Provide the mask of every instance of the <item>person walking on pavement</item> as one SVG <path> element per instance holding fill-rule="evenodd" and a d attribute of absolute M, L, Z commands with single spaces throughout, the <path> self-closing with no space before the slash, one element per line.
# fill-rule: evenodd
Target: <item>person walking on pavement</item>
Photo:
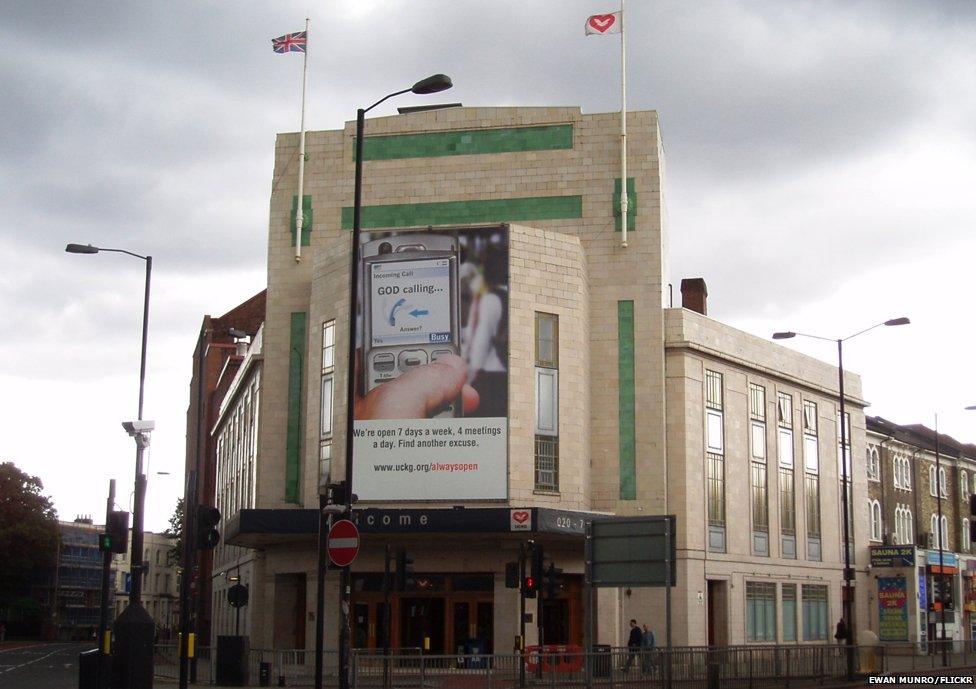
<path fill-rule="evenodd" d="M 654 654 L 655 638 L 654 633 L 645 622 L 642 627 L 642 671 L 646 673 L 654 671 L 655 664 L 654 661 Z"/>
<path fill-rule="evenodd" d="M 628 647 L 628 656 L 622 671 L 628 672 L 634 660 L 642 645 L 642 632 L 635 619 L 631 619 L 629 623 L 630 625 L 630 633 L 627 645 Z"/>

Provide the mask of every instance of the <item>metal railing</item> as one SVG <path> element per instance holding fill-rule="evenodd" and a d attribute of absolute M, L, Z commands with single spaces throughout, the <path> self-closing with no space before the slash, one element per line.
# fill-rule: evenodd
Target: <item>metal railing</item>
<path fill-rule="evenodd" d="M 673 686 L 683 689 L 760 689 L 813 687 L 847 679 L 847 647 L 843 645 L 793 645 L 710 647 L 682 647 L 632 650 L 599 645 L 592 654 L 580 652 L 577 647 L 548 647 L 525 654 L 465 654 L 435 655 L 421 653 L 419 649 L 398 649 L 392 655 L 360 650 L 351 655 L 350 680 L 351 689 L 591 689 L 666 689 Z M 854 647 L 854 665 L 857 675 L 938 673 L 942 668 L 976 667 L 976 645 L 971 641 L 950 641 L 921 644 L 904 643 Z M 269 686 L 312 686 L 314 675 L 314 650 L 249 650 L 249 686 L 258 686 L 263 673 Z M 156 676 L 177 679 L 179 666 L 176 645 L 156 645 Z M 210 648 L 198 648 L 196 684 L 208 684 L 215 678 Z M 323 658 L 325 686 L 337 686 L 338 653 L 327 649 Z"/>

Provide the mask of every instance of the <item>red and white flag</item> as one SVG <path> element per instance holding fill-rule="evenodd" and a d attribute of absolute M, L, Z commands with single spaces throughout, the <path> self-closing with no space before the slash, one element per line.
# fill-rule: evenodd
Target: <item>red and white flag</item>
<path fill-rule="evenodd" d="M 594 34 L 601 35 L 621 33 L 620 11 L 609 14 L 595 15 L 588 17 L 585 26 L 585 34 L 590 35 Z"/>

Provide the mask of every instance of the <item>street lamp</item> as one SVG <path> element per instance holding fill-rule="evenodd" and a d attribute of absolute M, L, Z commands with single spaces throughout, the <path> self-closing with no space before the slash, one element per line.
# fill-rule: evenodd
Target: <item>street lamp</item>
<path fill-rule="evenodd" d="M 409 92 L 420 95 L 437 93 L 453 87 L 451 78 L 443 74 L 436 74 L 419 81 L 409 88 L 390 93 L 368 107 L 357 109 L 355 149 L 355 177 L 351 259 L 349 289 L 349 329 L 347 375 L 346 435 L 345 462 L 345 486 L 342 512 L 347 517 L 351 516 L 354 497 L 352 490 L 353 474 L 354 415 L 356 382 L 354 373 L 356 369 L 356 306 L 360 253 L 364 134 L 366 113 L 390 98 Z M 321 476 L 319 488 L 319 525 L 317 583 L 315 676 L 314 685 L 316 689 L 322 688 L 324 630 L 323 626 L 324 604 L 324 574 L 326 566 L 326 539 L 331 520 L 331 515 L 337 513 L 336 505 L 329 505 L 329 477 Z M 349 627 L 348 623 L 350 582 L 349 567 L 343 567 L 340 574 L 339 689 L 349 689 Z"/>
<path fill-rule="evenodd" d="M 843 338 L 836 339 L 789 331 L 773 333 L 772 338 L 776 340 L 793 338 L 798 336 L 827 341 L 835 341 L 837 345 L 839 381 L 839 406 L 840 446 L 843 484 L 842 493 L 844 555 L 844 585 L 843 616 L 845 627 L 845 642 L 847 646 L 847 674 L 849 680 L 853 680 L 854 666 L 852 612 L 853 593 L 850 586 L 854 576 L 850 560 L 851 543 L 848 487 L 850 482 L 848 474 L 847 431 L 845 404 L 843 356 L 843 342 L 882 326 L 896 326 L 910 324 L 908 317 L 899 317 L 882 322 Z"/>
<path fill-rule="evenodd" d="M 113 686 L 123 686 L 132 689 L 153 686 L 153 656 L 154 622 L 142 605 L 141 596 L 144 567 L 143 558 L 144 532 L 143 528 L 146 485 L 146 478 L 143 472 L 143 454 L 150 441 L 150 434 L 154 427 L 153 421 L 143 421 L 143 412 L 152 256 L 145 256 L 122 249 L 68 243 L 64 251 L 75 254 L 96 254 L 101 252 L 122 253 L 143 260 L 146 268 L 143 312 L 137 421 L 123 422 L 123 427 L 136 443 L 135 483 L 130 563 L 132 572 L 129 604 L 115 622 L 116 638 L 116 659 L 113 665 Z"/>

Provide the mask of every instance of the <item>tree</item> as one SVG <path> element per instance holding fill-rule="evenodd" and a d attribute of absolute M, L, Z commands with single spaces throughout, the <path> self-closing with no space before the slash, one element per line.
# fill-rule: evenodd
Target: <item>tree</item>
<path fill-rule="evenodd" d="M 58 528 L 57 513 L 50 498 L 42 494 L 43 484 L 39 478 L 22 472 L 11 462 L 0 463 L 0 606 L 22 607 L 29 592 L 31 582 L 36 579 L 38 574 L 54 566 L 57 558 Z"/>
<path fill-rule="evenodd" d="M 184 497 L 178 499 L 172 515 L 169 520 L 169 526 L 164 532 L 165 536 L 176 539 L 174 544 L 170 549 L 168 557 L 172 562 L 180 562 L 182 551 L 182 539 L 184 523 Z"/>

